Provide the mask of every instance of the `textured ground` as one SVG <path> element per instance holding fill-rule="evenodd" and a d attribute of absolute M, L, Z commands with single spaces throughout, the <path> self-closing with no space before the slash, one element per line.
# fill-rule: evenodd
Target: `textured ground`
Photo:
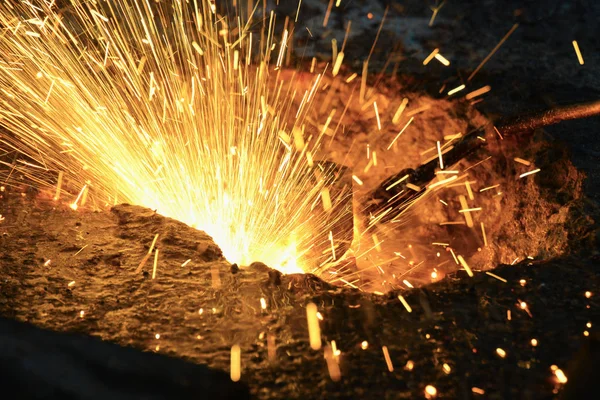
<path fill-rule="evenodd" d="M 473 387 L 484 390 L 488 398 L 549 398 L 557 387 L 549 367 L 554 364 L 566 370 L 582 341 L 587 322 L 597 323 L 600 316 L 596 293 L 588 300 L 585 291 L 600 287 L 597 260 L 587 262 L 575 257 L 502 266 L 493 271 L 507 283 L 481 272 L 470 278 L 463 273 L 424 288 L 402 292 L 413 312 L 409 314 L 394 293 L 378 296 L 333 287 L 307 275 L 281 276 L 258 264 L 238 271 L 220 258 L 219 251 L 203 233 L 139 207 L 122 205 L 109 212 L 76 212 L 43 198 L 7 193 L 2 201 L 6 219 L 2 237 L 0 301 L 0 314 L 56 330 L 90 334 L 120 344 L 181 357 L 227 371 L 231 344 L 238 343 L 242 349 L 243 380 L 259 398 L 321 398 L 324 392 L 328 397 L 413 398 L 422 396 L 425 384 L 435 384 L 442 398 L 470 398 Z M 342 353 L 339 360 L 343 378 L 339 384 L 330 381 L 322 352 L 309 349 L 304 306 L 309 301 L 315 302 L 323 316 L 322 331 L 324 340 L 335 340 Z M 135 273 L 155 234 L 159 234 L 156 279 L 151 279 L 152 257 L 140 272 Z M 267 339 L 273 335 L 276 345 L 276 360 L 269 361 Z M 394 371 L 388 371 L 381 348 L 387 345 Z M 496 347 L 507 352 L 505 360 L 496 355 Z M 446 362 L 452 370 L 447 375 L 442 368 Z M 261 309 L 260 297 L 265 298 L 267 309 Z M 526 301 L 528 310 L 520 309 L 519 302 Z M 370 347 L 361 350 L 361 342 L 367 340 Z M 414 370 L 404 368 L 410 360 L 414 363 Z M 539 341 L 536 348 L 530 344 L 533 337 Z M 180 265 L 188 259 L 193 259 L 187 266 Z"/>
<path fill-rule="evenodd" d="M 549 168 L 534 181 L 544 197 L 561 192 L 560 177 L 569 186 L 580 177 L 563 158 L 570 149 L 572 163 L 587 174 L 583 196 L 568 212 L 570 225 L 554 237 L 565 238 L 573 254 L 548 260 L 527 261 L 513 266 L 501 266 L 493 272 L 509 281 L 505 283 L 481 272 L 473 278 L 450 276 L 440 283 L 402 293 L 414 310 L 409 314 L 393 292 L 383 297 L 329 287 L 308 277 L 283 277 L 279 285 L 275 275 L 259 265 L 233 274 L 229 265 L 218 257 L 218 250 L 204 234 L 136 207 L 120 206 L 109 213 L 75 212 L 36 195 L 23 196 L 17 191 L 4 194 L 0 204 L 2 217 L 0 247 L 0 314 L 57 330 L 81 332 L 145 350 L 164 352 L 228 371 L 230 346 L 236 342 L 242 346 L 243 379 L 258 398 L 340 398 L 421 398 L 426 384 L 436 385 L 440 398 L 553 398 L 557 387 L 549 366 L 556 364 L 566 372 L 573 391 L 586 371 L 594 371 L 593 361 L 570 362 L 583 344 L 589 356 L 597 353 L 598 343 L 582 336 L 587 328 L 593 338 L 600 320 L 597 297 L 600 286 L 596 227 L 600 178 L 598 118 L 555 126 L 534 137 L 533 142 L 548 141 L 534 157 Z M 381 66 L 392 50 L 397 50 L 399 81 L 408 82 L 412 91 L 424 90 L 436 97 L 441 86 L 457 84 L 469 74 L 516 21 L 520 27 L 471 83 L 473 89 L 489 83 L 493 89 L 477 107 L 492 119 L 561 103 L 597 99 L 600 93 L 599 6 L 596 1 L 447 1 L 432 28 L 426 27 L 432 12 L 424 2 L 414 0 L 390 5 L 388 24 L 373 55 L 372 67 Z M 319 29 L 327 3 L 305 0 L 297 32 L 308 26 L 312 34 L 308 55 L 327 60 L 333 34 L 341 44 L 345 27 L 342 21 L 353 18 L 353 33 L 348 47 L 348 68 L 358 71 L 369 50 L 384 8 L 379 2 L 342 1 L 341 9 L 334 9 L 328 29 Z M 303 305 L 312 299 L 323 315 L 323 338 L 337 342 L 343 379 L 337 384 L 330 381 L 322 353 L 309 350 Z M 160 248 L 156 280 L 150 279 L 153 257 L 140 273 L 134 273 L 157 232 Z M 425 69 L 421 62 L 435 46 L 453 62 L 450 69 L 437 64 Z M 275 336 L 278 358 L 272 365 L 267 358 L 267 335 Z M 570 42 L 578 39 L 587 62 L 579 67 Z M 523 240 L 530 231 L 521 228 L 519 237 L 509 231 L 503 241 Z M 381 350 L 386 345 L 395 370 L 389 373 Z M 495 353 L 498 346 L 508 353 L 504 360 Z M 372 85 L 385 85 L 386 79 L 379 81 L 373 73 Z M 543 214 L 532 217 L 532 224 L 550 216 Z M 531 316 L 517 305 L 525 300 Z M 260 297 L 267 299 L 267 310 L 261 310 Z M 473 393 L 473 386 L 486 391 L 483 396 Z M 444 362 L 452 368 L 448 375 L 442 371 Z M 569 398 L 593 397 L 571 392 Z M 366 351 L 359 347 L 364 339 L 370 344 Z M 412 371 L 405 369 L 408 360 L 415 362 Z M 371 22 L 364 19 L 368 11 L 375 15 Z M 588 300 L 584 294 L 588 289 L 595 294 Z M 537 348 L 530 345 L 532 337 L 539 341 Z M 189 258 L 194 260 L 182 269 L 181 264 Z M 540 240 L 552 250 L 553 242 Z M 515 220 L 515 229 L 524 227 Z"/>

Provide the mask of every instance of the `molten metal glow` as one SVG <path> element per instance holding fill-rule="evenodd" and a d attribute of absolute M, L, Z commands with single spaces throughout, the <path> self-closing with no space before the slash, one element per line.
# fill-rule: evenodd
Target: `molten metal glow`
<path fill-rule="evenodd" d="M 287 46 L 287 30 L 278 44 L 274 34 L 274 15 L 261 22 L 266 25 L 256 35 L 251 32 L 252 17 L 238 18 L 234 27 L 216 12 L 214 4 L 206 0 L 158 2 L 132 0 L 84 2 L 70 0 L 67 7 L 59 9 L 54 0 L 0 3 L 0 124 L 11 132 L 0 136 L 0 146 L 29 157 L 10 167 L 41 182 L 60 176 L 55 198 L 69 197 L 75 210 L 89 193 L 90 203 L 97 207 L 124 202 L 143 205 L 209 233 L 230 261 L 245 264 L 259 260 L 284 272 L 303 272 L 297 260 L 305 250 L 297 245 L 308 241 L 315 228 L 309 229 L 311 208 L 319 201 L 321 182 L 309 180 L 308 168 L 322 137 L 305 127 L 305 117 L 314 93 L 296 93 L 292 78 L 284 78 L 280 68 Z M 292 102 L 305 96 L 299 107 Z M 315 88 L 320 78 L 315 74 Z"/>

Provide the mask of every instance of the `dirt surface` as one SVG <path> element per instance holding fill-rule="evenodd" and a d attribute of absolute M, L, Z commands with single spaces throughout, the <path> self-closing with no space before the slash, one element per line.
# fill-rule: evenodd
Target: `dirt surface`
<path fill-rule="evenodd" d="M 596 290 L 600 285 L 597 258 L 587 261 L 574 257 L 543 261 L 527 261 L 511 266 L 500 266 L 493 272 L 507 282 L 478 271 L 472 279 L 462 272 L 426 287 L 401 292 L 413 311 L 409 314 L 394 292 L 382 297 L 334 287 L 308 275 L 280 276 L 260 263 L 239 270 L 222 259 L 217 248 L 204 233 L 140 207 L 121 205 L 108 212 L 77 212 L 36 195 L 5 192 L 2 205 L 5 214 L 1 251 L 0 314 L 56 330 L 85 333 L 121 344 L 181 357 L 227 371 L 231 344 L 240 344 L 242 351 L 243 380 L 258 398 L 321 398 L 325 392 L 328 398 L 417 398 L 423 396 L 425 384 L 435 385 L 441 398 L 470 398 L 473 386 L 486 392 L 485 398 L 548 398 L 559 388 L 549 367 L 556 365 L 568 374 L 569 361 L 584 339 L 587 322 L 597 324 L 600 316 Z M 343 381 L 334 384 L 329 377 L 322 352 L 309 349 L 304 305 L 314 301 L 323 317 L 321 324 L 323 339 L 337 342 Z M 159 252 L 155 279 L 152 279 L 153 257 L 136 273 L 156 233 Z M 274 336 L 277 350 L 275 360 L 269 361 L 267 337 Z M 388 371 L 381 346 L 387 346 L 394 372 Z M 496 355 L 497 347 L 506 351 L 506 359 Z M 450 373 L 444 373 L 443 364 L 450 365 Z M 265 299 L 267 309 L 261 309 L 261 298 Z M 366 350 L 360 349 L 363 341 L 369 342 Z M 594 292 L 591 298 L 584 296 L 587 290 Z M 533 338 L 538 340 L 536 348 L 530 344 Z"/>

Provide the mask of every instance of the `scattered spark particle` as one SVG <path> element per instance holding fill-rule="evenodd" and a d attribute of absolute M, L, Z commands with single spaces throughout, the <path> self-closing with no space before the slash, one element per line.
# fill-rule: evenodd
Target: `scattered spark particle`
<path fill-rule="evenodd" d="M 592 292 L 588 291 L 585 292 L 585 297 L 589 299 L 590 298 L 592 297 Z"/>
<path fill-rule="evenodd" d="M 484 223 L 482 222 L 480 223 L 481 227 L 482 235 L 484 243 L 484 247 L 487 247 L 488 245 L 486 233 Z"/>
<path fill-rule="evenodd" d="M 344 57 L 344 52 L 339 52 L 335 60 L 335 63 L 332 72 L 333 76 L 337 76 L 341 67 Z"/>
<path fill-rule="evenodd" d="M 68 283 L 68 286 L 69 288 L 75 286 L 76 282 L 74 281 L 72 281 Z"/>
<path fill-rule="evenodd" d="M 357 73 L 353 73 L 353 74 L 349 76 L 346 80 L 346 83 L 349 83 L 353 81 L 358 75 Z"/>
<path fill-rule="evenodd" d="M 412 371 L 414 368 L 414 362 L 412 360 L 408 360 L 404 368 L 404 369 L 408 371 Z"/>
<path fill-rule="evenodd" d="M 491 272 L 487 271 L 486 270 L 486 274 L 505 283 L 507 283 L 507 280 Z"/>
<path fill-rule="evenodd" d="M 394 371 L 394 369 L 389 353 L 387 346 L 382 346 L 382 349 L 386 363 L 389 373 Z"/>
<path fill-rule="evenodd" d="M 586 329 L 583 333 L 584 336 L 588 337 L 589 335 L 589 333 Z"/>
<path fill-rule="evenodd" d="M 472 208 L 462 209 L 458 211 L 461 213 L 466 213 L 471 212 L 480 211 L 483 209 L 480 207 L 474 207 L 476 208 Z"/>
<path fill-rule="evenodd" d="M 574 39 L 572 43 L 577 56 L 578 61 L 580 65 L 584 65 L 584 60 L 582 55 L 577 41 L 575 40 Z"/>
<path fill-rule="evenodd" d="M 482 95 L 489 92 L 491 89 L 492 88 L 488 85 L 473 91 L 467 94 L 465 97 L 466 100 L 470 100 L 474 98 Z"/>
<path fill-rule="evenodd" d="M 466 271 L 470 278 L 474 276 L 472 271 L 464 259 L 461 255 L 458 255 L 457 257 L 460 263 Z"/>
<path fill-rule="evenodd" d="M 373 105 L 375 114 L 377 123 L 378 130 L 381 131 L 381 122 L 377 105 L 377 102 L 375 101 L 374 100 Z"/>
<path fill-rule="evenodd" d="M 45 261 L 43 265 L 43 266 L 47 266 L 46 267 L 50 265 L 51 261 L 50 259 L 49 259 Z"/>
<path fill-rule="evenodd" d="M 355 175 L 352 175 L 353 180 L 357 183 L 357 184 L 362 186 L 363 185 L 363 181 Z"/>
<path fill-rule="evenodd" d="M 324 319 L 321 313 L 319 312 L 316 313 L 317 318 L 321 321 L 325 320 Z"/>
<path fill-rule="evenodd" d="M 276 339 L 274 335 L 272 334 L 268 334 L 267 337 L 267 344 L 268 358 L 271 363 L 275 362 L 276 360 Z"/>
<path fill-rule="evenodd" d="M 467 80 L 470 82 L 479 71 L 489 60 L 496 52 L 502 45 L 518 27 L 518 24 L 514 24 L 513 26 L 507 33 L 500 41 L 484 59 L 470 75 Z"/>
<path fill-rule="evenodd" d="M 510 314 L 512 314 L 510 309 L 508 309 L 507 312 L 507 320 L 510 321 L 512 320 L 512 315 Z"/>
<path fill-rule="evenodd" d="M 410 313 L 412 312 L 412 308 L 411 307 L 402 295 L 398 295 L 398 297 L 401 302 L 407 311 Z"/>
<path fill-rule="evenodd" d="M 465 218 L 465 221 L 468 227 L 471 228 L 474 226 L 472 217 L 469 211 L 465 211 L 469 209 L 469 207 L 465 196 L 461 195 L 459 197 L 459 201 L 461 205 L 462 210 L 466 210 L 462 212 Z"/>
<path fill-rule="evenodd" d="M 506 351 L 501 348 L 497 348 L 496 351 L 497 355 L 502 358 L 505 358 L 506 356 Z"/>
<path fill-rule="evenodd" d="M 449 364 L 445 363 L 443 365 L 443 370 L 446 374 L 450 374 L 451 372 L 451 366 L 450 368 Z"/>
<path fill-rule="evenodd" d="M 482 395 L 485 394 L 485 390 L 482 389 L 477 387 L 472 387 L 472 392 L 476 394 Z"/>
<path fill-rule="evenodd" d="M 159 340 L 161 336 L 159 333 L 156 333 L 155 335 L 155 339 Z"/>
<path fill-rule="evenodd" d="M 57 183 L 56 190 L 55 194 L 53 198 L 55 201 L 59 200 L 60 196 L 63 179 L 63 175 L 64 175 L 63 171 L 59 171 Z"/>
<path fill-rule="evenodd" d="M 440 141 L 436 141 L 436 145 L 437 149 L 439 162 L 440 168 L 441 169 L 443 170 L 444 169 L 444 165 L 443 160 L 442 153 L 440 145 Z"/>
<path fill-rule="evenodd" d="M 514 160 L 515 162 L 528 166 L 532 165 L 531 164 L 531 162 L 518 157 L 515 157 Z"/>
<path fill-rule="evenodd" d="M 465 89 L 466 87 L 467 86 L 463 84 L 451 90 L 446 94 L 449 96 L 451 96 Z"/>
<path fill-rule="evenodd" d="M 586 325 L 587 328 L 591 328 L 592 327 L 592 323 L 591 322 L 587 322 Z"/>
<path fill-rule="evenodd" d="M 157 248 L 155 252 L 154 262 L 153 264 L 152 279 L 155 279 L 156 277 L 157 267 L 158 263 L 159 249 Z"/>
<path fill-rule="evenodd" d="M 405 125 L 389 144 L 386 150 L 391 150 L 389 149 L 393 146 L 396 141 L 400 136 L 408 127 L 412 122 L 414 119 L 414 117 L 411 117 L 407 123 Z M 408 175 L 407 176 L 408 178 Z"/>
<path fill-rule="evenodd" d="M 84 318 L 85 313 L 82 309 L 79 314 L 80 318 Z"/>
<path fill-rule="evenodd" d="M 527 307 L 527 303 L 523 301 L 519 303 L 520 308 L 522 309 L 526 309 Z"/>
<path fill-rule="evenodd" d="M 363 341 L 361 344 L 361 348 L 364 350 L 366 350 L 368 347 L 368 343 L 367 341 Z"/>
<path fill-rule="evenodd" d="M 431 278 L 432 280 L 436 280 L 438 277 L 438 273 L 436 271 L 432 271 L 431 274 Z"/>
<path fill-rule="evenodd" d="M 186 260 L 183 264 L 182 262 L 181 267 L 184 267 L 188 265 L 188 264 L 193 260 L 190 259 Z"/>
<path fill-rule="evenodd" d="M 538 340 L 534 338 L 532 338 L 530 342 L 531 346 L 536 347 L 537 347 L 538 343 Z"/>
<path fill-rule="evenodd" d="M 374 16 L 373 13 L 369 12 L 367 15 L 367 17 L 369 20 L 373 19 Z"/>
<path fill-rule="evenodd" d="M 398 107 L 392 119 L 392 124 L 397 124 L 399 121 L 408 103 L 408 98 L 403 98 L 403 99 L 401 103 Z"/>
<path fill-rule="evenodd" d="M 524 279 L 522 279 L 519 281 L 520 285 L 524 287 L 526 284 L 526 280 Z"/>
<path fill-rule="evenodd" d="M 203 308 L 200 308 L 198 312 L 199 315 L 202 315 L 203 313 Z"/>
<path fill-rule="evenodd" d="M 432 11 L 432 15 L 429 22 L 428 26 L 431 27 L 433 26 L 435 19 L 439 12 L 445 4 L 446 2 L 446 0 L 444 0 L 440 5 L 436 6 L 430 6 L 430 8 Z"/>
<path fill-rule="evenodd" d="M 425 394 L 426 398 L 430 399 L 436 397 L 437 393 L 437 389 L 433 386 L 431 385 L 427 385 L 425 388 Z"/>
<path fill-rule="evenodd" d="M 260 300 L 261 307 L 264 311 L 267 307 L 267 304 L 265 299 L 261 297 Z"/>
<path fill-rule="evenodd" d="M 408 280 L 404 279 L 403 282 L 406 286 L 410 288 L 414 288 L 414 287 Z"/>
<path fill-rule="evenodd" d="M 423 62 L 423 65 L 427 65 L 439 52 L 439 48 L 436 48 L 429 54 Z"/>
<path fill-rule="evenodd" d="M 151 254 L 157 241 L 159 234 L 156 234 L 154 237 L 152 242 L 147 253 L 140 263 L 138 267 L 135 272 L 135 273 L 139 273 L 145 265 Z"/>
<path fill-rule="evenodd" d="M 450 65 L 450 61 L 439 53 L 438 53 L 434 56 L 436 60 L 437 60 L 445 66 L 447 66 L 446 67 Z"/>
<path fill-rule="evenodd" d="M 334 341 L 332 341 L 332 346 L 328 345 L 324 348 L 324 357 L 326 361 L 328 369 L 329 374 L 332 381 L 336 382 L 341 379 L 341 372 L 338 363 L 336 359 L 335 350 L 332 348 Z"/>
<path fill-rule="evenodd" d="M 232 346 L 231 350 L 230 363 L 230 377 L 233 382 L 239 381 L 241 377 L 241 351 L 240 346 L 236 344 Z"/>
<path fill-rule="evenodd" d="M 314 350 L 319 350 L 322 344 L 321 341 L 321 334 L 319 325 L 319 321 L 317 307 L 314 303 L 309 303 L 306 307 L 306 312 L 308 325 L 310 346 Z"/>
<path fill-rule="evenodd" d="M 566 376 L 562 370 L 558 368 L 557 367 L 554 371 L 554 373 L 559 383 L 563 384 L 567 383 L 568 380 Z"/>

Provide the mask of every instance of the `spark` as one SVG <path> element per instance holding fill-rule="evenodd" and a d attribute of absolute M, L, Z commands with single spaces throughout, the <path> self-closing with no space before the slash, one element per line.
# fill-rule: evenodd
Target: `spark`
<path fill-rule="evenodd" d="M 518 157 L 515 157 L 514 160 L 515 162 L 528 166 L 532 165 L 531 164 L 531 162 Z"/>
<path fill-rule="evenodd" d="M 390 144 L 388 145 L 387 150 L 391 150 L 390 149 L 394 144 L 396 141 L 414 120 L 414 117 L 411 117 L 409 120 L 400 131 L 394 138 Z"/>
<path fill-rule="evenodd" d="M 335 341 L 332 341 L 332 345 L 327 345 L 324 350 L 324 357 L 326 361 L 329 374 L 332 381 L 336 382 L 341 379 L 341 371 L 338 363 L 336 360 L 336 356 L 335 351 L 333 348 Z"/>
<path fill-rule="evenodd" d="M 554 365 L 550 367 L 556 377 L 556 378 L 559 383 L 563 384 L 567 383 L 568 380 L 566 376 L 563 371 Z"/>
<path fill-rule="evenodd" d="M 519 178 L 521 178 L 538 173 L 541 170 L 538 168 L 531 171 L 524 173 L 519 176 Z"/>
<path fill-rule="evenodd" d="M 517 28 L 518 28 L 519 24 L 514 24 L 504 37 L 500 41 L 484 59 L 476 68 L 470 75 L 467 80 L 470 82 L 481 69 L 498 50 Z"/>
<path fill-rule="evenodd" d="M 310 303 L 306 305 L 307 324 L 308 322 L 309 339 L 310 345 L 313 350 L 319 350 L 322 344 L 321 341 L 321 336 L 318 317 L 317 316 L 317 307 L 314 303 Z"/>
<path fill-rule="evenodd" d="M 584 295 L 585 295 L 585 297 L 589 299 L 590 298 L 592 297 L 592 292 L 590 291 L 586 291 Z"/>
<path fill-rule="evenodd" d="M 155 279 L 156 277 L 157 267 L 158 263 L 159 249 L 157 248 L 155 252 L 153 267 L 152 275 L 152 279 Z"/>
<path fill-rule="evenodd" d="M 239 381 L 241 377 L 241 351 L 240 346 L 236 344 L 232 346 L 231 350 L 230 361 L 230 377 L 233 382 Z"/>
<path fill-rule="evenodd" d="M 582 55 L 577 41 L 575 40 L 574 39 L 572 43 L 577 56 L 578 61 L 580 65 L 584 65 L 584 60 Z"/>
<path fill-rule="evenodd" d="M 426 58 L 423 62 L 423 65 L 427 65 L 439 52 L 439 48 L 435 48 Z"/>
<path fill-rule="evenodd" d="M 425 394 L 428 399 L 436 397 L 437 393 L 437 389 L 433 386 L 431 385 L 427 385 L 425 388 Z"/>
<path fill-rule="evenodd" d="M 439 140 L 438 142 L 437 140 L 436 145 L 438 154 L 440 169 L 444 170 L 444 165 L 443 160 L 442 153 Z"/>
<path fill-rule="evenodd" d="M 156 3 L 160 13 L 133 0 L 125 0 L 117 3 L 68 1 L 69 29 L 59 10 L 48 2 L 36 2 L 37 11 L 24 3 L 0 3 L 0 24 L 11 38 L 0 43 L 5 62 L 20 68 L 0 68 L 0 89 L 12 94 L 4 97 L 0 117 L 2 126 L 13 133 L 4 143 L 58 175 L 55 199 L 78 187 L 79 197 L 70 205 L 76 210 L 84 198 L 104 205 L 119 201 L 143 206 L 207 232 L 221 248 L 226 259 L 244 266 L 258 259 L 285 273 L 312 270 L 311 260 L 299 263 L 299 254 L 305 254 L 315 230 L 329 231 L 326 221 L 316 227 L 307 225 L 313 200 L 320 195 L 321 183 L 314 186 L 309 173 L 311 156 L 319 152 L 320 142 L 313 140 L 309 147 L 303 131 L 316 91 L 322 86 L 319 73 L 301 106 L 295 106 L 293 88 L 297 87 L 297 77 L 285 78 L 270 72 L 282 65 L 292 31 L 284 30 L 278 39 L 273 32 L 263 41 L 254 41 L 249 23 L 220 17 L 209 0 L 196 0 L 193 8 L 185 2 Z M 286 148 L 277 135 L 284 125 L 294 136 L 294 143 L 307 145 Z M 43 29 L 22 29 L 42 13 L 48 20 Z M 277 43 L 278 50 L 271 58 L 271 48 Z M 26 177 L 33 173 L 22 169 Z"/>
<path fill-rule="evenodd" d="M 70 203 L 70 208 L 74 210 L 77 210 L 78 208 L 78 203 L 82 197 L 87 188 L 87 185 L 84 185 L 74 202 L 71 205 Z"/>
<path fill-rule="evenodd" d="M 431 27 L 433 26 L 435 18 L 436 18 L 439 12 L 445 4 L 446 2 L 446 0 L 444 0 L 440 5 L 434 6 L 430 6 L 430 8 L 432 11 L 432 15 L 429 22 L 428 26 Z"/>
<path fill-rule="evenodd" d="M 59 200 L 60 196 L 63 178 L 63 171 L 60 171 L 58 175 L 58 177 L 55 195 L 53 198 L 55 201 Z"/>
<path fill-rule="evenodd" d="M 407 311 L 410 313 L 412 312 L 412 308 L 411 307 L 402 295 L 398 295 L 398 297 L 401 302 Z"/>
<path fill-rule="evenodd" d="M 267 304 L 265 299 L 262 296 L 260 299 L 261 308 L 264 310 L 267 308 Z"/>
<path fill-rule="evenodd" d="M 450 374 L 451 370 L 451 368 L 449 364 L 445 363 L 443 365 L 443 370 L 446 374 Z"/>
<path fill-rule="evenodd" d="M 414 362 L 412 360 L 408 360 L 404 368 L 404 369 L 408 371 L 412 371 L 414 368 Z"/>
<path fill-rule="evenodd" d="M 501 348 L 497 348 L 496 350 L 496 354 L 501 358 L 505 358 L 506 356 L 506 351 Z"/>
<path fill-rule="evenodd" d="M 451 90 L 446 94 L 449 96 L 451 96 L 465 89 L 466 87 L 467 86 L 463 84 Z"/>
<path fill-rule="evenodd" d="M 382 349 L 386 363 L 389 373 L 394 371 L 394 369 L 389 353 L 387 346 L 382 346 Z"/>
<path fill-rule="evenodd" d="M 434 58 L 444 65 L 446 67 L 450 65 L 450 61 L 439 53 L 435 54 Z"/>
<path fill-rule="evenodd" d="M 486 85 L 486 86 L 468 93 L 465 97 L 466 100 L 470 100 L 477 97 L 489 92 L 491 89 L 492 88 L 488 85 Z"/>
<path fill-rule="evenodd" d="M 363 341 L 361 344 L 361 348 L 362 350 L 366 350 L 367 349 L 369 345 L 367 341 Z"/>
<path fill-rule="evenodd" d="M 457 258 L 460 263 L 466 271 L 469 276 L 469 277 L 473 277 L 474 275 L 471 269 L 466 262 L 462 256 L 463 255 L 458 255 Z"/>
<path fill-rule="evenodd" d="M 408 98 L 403 98 L 403 99 L 397 109 L 392 119 L 392 123 L 396 125 L 399 121 L 402 115 L 408 104 Z"/>
<path fill-rule="evenodd" d="M 530 342 L 531 346 L 536 347 L 537 347 L 538 343 L 538 340 L 534 338 L 532 338 Z"/>
<path fill-rule="evenodd" d="M 482 389 L 477 387 L 472 387 L 472 392 L 476 394 L 483 395 L 485 394 L 485 390 Z"/>
<path fill-rule="evenodd" d="M 484 243 L 484 247 L 486 247 L 488 246 L 487 237 L 484 224 L 483 222 L 480 223 L 481 227 L 482 235 Z"/>
<path fill-rule="evenodd" d="M 491 272 L 487 271 L 486 270 L 486 274 L 502 282 L 507 283 L 507 280 Z"/>

